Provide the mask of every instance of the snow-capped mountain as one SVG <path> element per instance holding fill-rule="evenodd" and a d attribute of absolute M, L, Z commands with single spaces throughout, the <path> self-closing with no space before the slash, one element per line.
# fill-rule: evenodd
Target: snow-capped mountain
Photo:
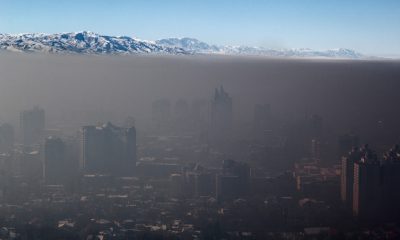
<path fill-rule="evenodd" d="M 169 38 L 165 39 L 162 39 L 155 41 L 157 44 L 170 47 L 177 47 L 182 48 L 195 53 L 215 53 L 220 52 L 220 48 L 214 45 L 210 45 L 207 43 L 198 40 L 193 38 Z"/>
<path fill-rule="evenodd" d="M 91 32 L 83 31 L 84 32 L 52 34 L 19 34 L 15 35 L 5 34 L 0 34 L 0 49 L 4 49 L 13 51 L 32 52 L 72 53 L 97 54 L 132 54 L 139 53 L 172 54 L 188 54 L 188 52 L 181 48 L 164 46 L 156 44 L 154 42 L 135 39 L 130 37 L 122 36 L 117 36 L 119 37 L 102 35 Z"/>
<path fill-rule="evenodd" d="M 141 40 L 125 36 L 112 36 L 102 35 L 91 32 L 83 31 L 83 32 L 49 34 L 38 33 L 16 34 L 0 34 L 0 49 L 13 51 L 26 52 L 72 53 L 91 54 L 169 54 L 173 55 L 184 54 L 210 54 L 233 55 L 263 56 L 278 57 L 305 57 L 316 58 L 320 57 L 329 58 L 339 58 L 354 59 L 363 58 L 363 55 L 352 50 L 342 48 L 330 50 L 320 51 L 309 49 L 271 49 L 259 47 L 237 46 L 219 46 L 210 44 L 191 38 L 170 38 L 153 41 Z"/>
<path fill-rule="evenodd" d="M 319 51 L 306 48 L 300 49 L 271 49 L 259 47 L 239 46 L 222 46 L 210 45 L 204 42 L 191 38 L 168 38 L 166 39 L 157 40 L 156 43 L 164 46 L 173 47 L 177 47 L 185 49 L 194 53 L 211 54 L 243 55 L 256 56 L 286 57 L 314 57 L 337 58 L 355 59 L 362 58 L 363 55 L 354 51 L 354 50 L 342 48 L 322 51 Z"/>

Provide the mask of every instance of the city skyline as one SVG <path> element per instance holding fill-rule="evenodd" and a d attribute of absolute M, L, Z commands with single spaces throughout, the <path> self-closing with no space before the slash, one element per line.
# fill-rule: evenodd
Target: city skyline
<path fill-rule="evenodd" d="M 399 116 L 395 112 L 399 71 L 393 61 L 325 61 L 261 59 L 244 62 L 244 58 L 214 62 L 209 66 L 192 58 L 155 58 L 162 62 L 147 62 L 153 57 L 84 57 L 80 55 L 70 58 L 78 62 L 80 68 L 71 64 L 62 64 L 70 72 L 78 72 L 77 78 L 71 73 L 60 83 L 62 70 L 49 82 L 37 75 L 25 74 L 21 77 L 5 76 L 5 80 L 30 79 L 41 93 L 54 94 L 51 101 L 38 102 L 34 108 L 27 108 L 17 104 L 10 107 L 20 113 L 20 127 L 15 132 L 11 122 L 0 125 L 0 212 L 6 213 L 0 219 L 2 226 L 0 236 L 4 239 L 150 239 L 243 239 L 294 239 L 302 240 L 313 239 L 317 236 L 341 239 L 364 238 L 390 234 L 396 240 L 399 235 L 399 213 L 400 155 L 398 122 Z M 99 114 L 92 105 L 84 105 L 85 99 L 77 100 L 83 111 L 77 113 L 73 103 L 60 99 L 59 89 L 70 95 L 76 90 L 89 98 L 106 111 L 123 110 L 119 113 Z M 52 69 L 50 63 L 69 63 L 67 56 L 48 56 L 32 54 L 32 58 L 42 66 L 26 64 L 39 72 L 41 68 Z M 176 74 L 173 65 L 190 73 L 188 65 L 201 69 L 200 79 Z M 114 74 L 111 60 L 118 61 L 118 73 L 123 74 L 123 67 L 132 71 L 125 85 L 123 75 Z M 155 77 L 139 72 L 146 65 L 150 72 L 171 69 Z M 87 66 L 89 62 L 111 74 L 96 78 L 97 68 Z M 310 114 L 302 110 L 311 103 L 321 103 L 321 108 L 310 108 Z M 379 100 L 370 97 L 378 90 L 386 93 L 384 98 Z M 150 84 L 148 89 L 137 79 L 131 80 L 132 75 Z M 271 82 L 264 78 L 268 76 L 284 76 Z M 128 107 L 139 101 L 145 109 Z M 60 88 L 62 83 L 75 85 L 73 89 Z M 365 73 L 370 71 L 369 84 L 365 86 Z M 137 118 L 144 118 L 146 124 L 135 123 Z M 30 83 L 16 83 L 25 89 Z M 122 94 L 128 97 L 117 100 L 115 96 Z M 390 84 L 382 85 L 381 75 Z M 129 92 L 121 92 L 117 86 L 122 86 Z M 45 89 L 50 83 L 57 88 Z M 254 98 L 258 89 L 261 98 Z M 26 58 L 29 54 L 21 54 L 17 56 Z M 145 62 L 132 62 L 134 58 Z M 52 99 L 62 100 L 62 105 Z M 100 61 L 106 61 L 106 69 Z M 168 85 L 173 91 L 165 91 Z M 310 98 L 307 105 L 305 94 Z M 8 96 L 8 102 L 15 102 Z M 30 94 L 34 88 L 28 87 Z"/>
<path fill-rule="evenodd" d="M 309 240 L 314 239 L 400 239 L 400 112 L 396 111 L 400 101 L 400 0 L 373 1 L 265 0 L 223 0 L 217 1 L 161 0 L 81 1 L 22 0 L 1 2 L 0 21 L 0 240 L 71 239 L 93 240 L 154 239 L 206 240 L 273 239 Z"/>

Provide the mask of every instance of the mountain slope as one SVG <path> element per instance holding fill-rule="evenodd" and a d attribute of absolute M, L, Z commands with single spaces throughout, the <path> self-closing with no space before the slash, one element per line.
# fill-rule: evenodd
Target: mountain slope
<path fill-rule="evenodd" d="M 170 55 L 189 54 L 211 54 L 234 55 L 264 56 L 275 57 L 279 57 L 336 58 L 354 59 L 363 58 L 363 55 L 352 50 L 343 48 L 323 51 L 319 51 L 310 49 L 271 49 L 259 47 L 237 46 L 217 46 L 206 43 L 193 38 L 170 38 L 153 41 L 140 40 L 125 36 L 112 36 L 102 35 L 91 32 L 83 31 L 84 32 L 49 34 L 37 34 L 33 33 L 12 35 L 10 34 L 0 34 L 0 49 L 12 51 L 27 52 L 71 53 L 88 54 L 166 54 Z"/>
<path fill-rule="evenodd" d="M 220 51 L 220 48 L 214 45 L 210 45 L 206 43 L 193 38 L 168 38 L 166 39 L 162 39 L 155 41 L 157 44 L 170 47 L 177 47 L 181 48 L 197 53 L 215 53 Z"/>
<path fill-rule="evenodd" d="M 278 50 L 259 47 L 237 46 L 222 46 L 210 45 L 204 42 L 202 42 L 196 39 L 188 38 L 169 38 L 165 39 L 161 39 L 156 41 L 156 43 L 164 46 L 173 47 L 179 47 L 195 53 L 218 54 L 241 55 L 249 55 L 279 57 L 314 57 L 337 58 L 342 58 L 355 59 L 362 58 L 363 55 L 352 50 L 343 48 L 320 51 L 309 49 L 280 49 Z"/>
<path fill-rule="evenodd" d="M 85 32 L 53 34 L 22 34 L 14 35 L 4 34 L 0 35 L 0 49 L 4 49 L 13 51 L 32 52 L 51 52 L 55 53 L 59 52 L 72 53 L 101 54 L 130 54 L 141 53 L 172 54 L 188 54 L 184 49 L 173 47 L 168 47 L 156 44 L 149 41 L 145 41 L 123 36 L 119 37 L 100 35 L 95 33 L 83 31 Z"/>

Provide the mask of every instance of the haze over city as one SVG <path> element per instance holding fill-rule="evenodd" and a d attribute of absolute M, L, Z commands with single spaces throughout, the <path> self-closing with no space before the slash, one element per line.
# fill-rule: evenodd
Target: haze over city
<path fill-rule="evenodd" d="M 0 12 L 0 239 L 288 239 L 400 239 L 400 114 L 398 110 L 400 81 L 400 29 L 400 4 L 396 1 L 229 1 L 118 1 L 55 2 L 41 0 L 31 1 L 3 2 Z"/>

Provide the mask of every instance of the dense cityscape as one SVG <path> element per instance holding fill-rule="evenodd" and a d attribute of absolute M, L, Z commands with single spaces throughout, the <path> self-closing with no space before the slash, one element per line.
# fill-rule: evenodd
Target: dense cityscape
<path fill-rule="evenodd" d="M 0 16 L 0 240 L 317 240 L 396 240 L 400 239 L 400 60 L 400 0 L 354 0 L 350 1 L 292 0 L 223 0 L 81 1 L 19 0 L 1 1 Z"/>
<path fill-rule="evenodd" d="M 127 117 L 122 127 L 109 122 L 83 126 L 72 134 L 65 134 L 61 129 L 47 129 L 45 109 L 38 107 L 21 111 L 19 130 L 4 122 L 0 127 L 0 185 L 0 239 L 353 239 L 376 238 L 395 239 L 399 238 L 400 194 L 396 189 L 400 181 L 400 146 L 375 146 L 383 152 L 374 151 L 374 147 L 360 141 L 359 136 L 350 132 L 336 138 L 336 142 L 327 142 L 323 116 L 312 114 L 294 122 L 278 121 L 269 103 L 255 104 L 252 124 L 236 130 L 233 118 L 235 103 L 227 90 L 221 85 L 215 91 L 211 99 L 189 101 L 180 99 L 173 103 L 167 99 L 155 99 L 151 105 L 151 120 L 148 129 L 136 129 L 134 117 Z"/>

